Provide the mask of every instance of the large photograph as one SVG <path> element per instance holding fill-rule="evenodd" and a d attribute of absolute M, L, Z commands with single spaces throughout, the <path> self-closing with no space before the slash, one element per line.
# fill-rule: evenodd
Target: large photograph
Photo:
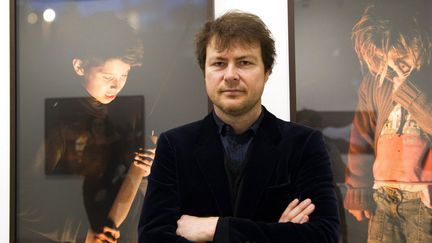
<path fill-rule="evenodd" d="M 16 235 L 12 235 L 11 239 L 17 242 L 108 242 L 116 238 L 118 242 L 137 242 L 137 226 L 157 141 L 160 132 L 199 118 L 208 113 L 208 103 L 201 72 L 195 60 L 193 48 L 194 34 L 207 19 L 212 17 L 212 2 L 192 0 L 113 0 L 57 1 L 20 0 L 15 2 L 16 16 L 16 92 L 17 127 L 16 181 L 16 213 L 14 217 Z"/>
<path fill-rule="evenodd" d="M 432 126 L 432 68 L 431 64 L 432 42 L 432 26 L 432 1 L 416 0 L 319 1 L 307 0 L 294 1 L 294 29 L 291 33 L 295 42 L 295 80 L 296 104 L 295 113 L 296 121 L 319 129 L 323 132 L 332 163 L 335 182 L 337 186 L 342 227 L 341 242 L 432 242 L 432 154 L 431 150 Z"/>

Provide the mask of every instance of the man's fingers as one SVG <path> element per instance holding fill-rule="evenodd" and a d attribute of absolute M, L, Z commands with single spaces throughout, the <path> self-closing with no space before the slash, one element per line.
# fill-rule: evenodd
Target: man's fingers
<path fill-rule="evenodd" d="M 306 216 L 308 221 L 308 217 L 315 209 L 315 208 L 314 204 L 309 204 L 307 207 L 300 212 L 298 212 L 300 213 L 289 221 L 295 223 L 300 223 L 300 225 L 303 221 L 305 216 Z"/>
<path fill-rule="evenodd" d="M 298 205 L 299 201 L 300 200 L 296 198 L 291 202 L 289 204 L 285 210 L 282 214 L 278 222 L 281 223 L 290 221 L 291 217 L 290 212 Z"/>
<path fill-rule="evenodd" d="M 305 215 L 301 221 L 300 224 L 307 223 L 309 220 L 309 216 Z"/>
<path fill-rule="evenodd" d="M 309 206 L 312 202 L 310 199 L 306 199 L 304 200 L 298 205 L 293 209 L 292 209 L 290 213 L 291 215 L 291 219 L 293 218 L 302 212 L 303 212 L 303 210 Z"/>
<path fill-rule="evenodd" d="M 182 234 L 180 226 L 178 224 L 176 231 L 176 235 L 181 236 L 182 236 Z"/>
<path fill-rule="evenodd" d="M 177 225 L 176 234 L 179 236 L 185 237 L 184 232 L 183 233 L 186 222 L 193 216 L 186 215 L 182 215 L 177 221 Z"/>
<path fill-rule="evenodd" d="M 315 205 L 311 203 L 311 204 L 307 206 L 305 210 L 304 209 L 303 213 L 305 216 L 309 216 L 315 209 Z"/>
<path fill-rule="evenodd" d="M 314 208 L 314 207 L 311 200 L 307 199 L 303 200 L 299 205 L 299 200 L 295 198 L 288 206 L 281 216 L 280 220 L 279 218 L 279 223 L 289 222 L 300 223 L 303 218 L 303 216 L 308 215 L 313 212 Z M 292 220 L 295 219 L 294 221 Z"/>
<path fill-rule="evenodd" d="M 298 205 L 299 201 L 299 199 L 295 198 L 297 199 L 295 199 L 290 203 L 285 211 L 290 211 Z"/>

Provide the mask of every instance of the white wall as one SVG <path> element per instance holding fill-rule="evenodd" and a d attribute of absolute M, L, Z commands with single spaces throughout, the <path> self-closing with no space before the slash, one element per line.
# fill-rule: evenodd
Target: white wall
<path fill-rule="evenodd" d="M 0 1 L 0 35 L 4 37 L 0 39 L 0 59 L 0 73 L 2 74 L 2 78 L 0 82 L 0 109 L 1 113 L 0 126 L 0 193 L 1 197 L 0 202 L 0 242 L 9 242 L 9 206 L 10 170 L 10 160 L 9 156 L 10 146 L 9 142 L 10 138 L 9 126 L 10 122 L 10 115 L 9 111 L 10 107 L 10 97 L 9 90 L 10 92 L 9 59 L 9 40 L 8 35 L 9 37 L 9 1 Z"/>
<path fill-rule="evenodd" d="M 290 117 L 289 84 L 289 74 L 288 51 L 288 10 L 287 1 L 273 1 L 251 0 L 215 0 L 214 3 L 215 17 L 219 16 L 230 9 L 236 9 L 256 14 L 262 19 L 271 31 L 274 37 L 276 44 L 277 59 L 272 73 L 264 91 L 262 102 L 267 109 L 280 118 L 288 121 Z"/>

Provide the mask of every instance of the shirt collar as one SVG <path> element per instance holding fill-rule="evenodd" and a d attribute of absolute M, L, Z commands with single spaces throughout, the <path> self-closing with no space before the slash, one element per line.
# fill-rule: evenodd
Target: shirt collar
<path fill-rule="evenodd" d="M 212 112 L 214 120 L 218 128 L 218 131 L 220 135 L 224 136 L 228 133 L 226 132 L 232 129 L 231 126 L 225 123 L 218 117 L 214 111 Z M 257 134 L 258 129 L 260 125 L 262 122 L 264 115 L 264 109 L 262 109 L 260 114 L 258 118 L 257 119 L 245 133 L 249 131 L 252 131 L 254 135 Z"/>

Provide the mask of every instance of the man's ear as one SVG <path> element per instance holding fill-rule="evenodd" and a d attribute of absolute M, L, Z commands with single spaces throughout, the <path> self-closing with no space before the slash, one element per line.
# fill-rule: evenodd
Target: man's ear
<path fill-rule="evenodd" d="M 82 67 L 83 61 L 80 59 L 76 59 L 76 58 L 72 60 L 73 67 L 75 72 L 76 72 L 76 74 L 80 76 L 84 76 L 85 72 L 84 74 L 84 68 Z"/>
<path fill-rule="evenodd" d="M 265 74 L 265 77 L 264 82 L 266 83 L 268 80 L 271 73 L 271 71 L 267 71 Z"/>

